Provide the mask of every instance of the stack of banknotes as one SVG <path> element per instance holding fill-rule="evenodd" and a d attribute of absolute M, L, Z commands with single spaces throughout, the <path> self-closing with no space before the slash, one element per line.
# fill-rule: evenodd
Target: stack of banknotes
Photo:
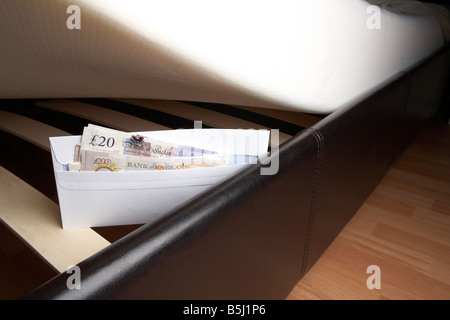
<path fill-rule="evenodd" d="M 179 145 L 157 140 L 137 134 L 129 133 L 90 124 L 84 129 L 80 144 L 75 146 L 73 162 L 69 163 L 68 168 L 69 171 L 109 171 L 113 172 L 126 171 L 151 170 L 171 170 L 186 169 L 243 163 L 256 163 L 256 159 L 249 159 L 249 157 L 238 157 L 235 155 L 230 155 L 183 145 Z"/>

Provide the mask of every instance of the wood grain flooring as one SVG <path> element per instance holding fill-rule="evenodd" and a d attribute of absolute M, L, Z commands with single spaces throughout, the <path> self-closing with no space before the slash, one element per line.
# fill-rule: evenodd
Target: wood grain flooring
<path fill-rule="evenodd" d="M 439 122 L 426 127 L 395 163 L 381 182 L 348 224 L 318 261 L 292 290 L 286 300 L 365 300 L 380 299 L 403 300 L 450 300 L 450 124 Z M 367 268 L 372 265 L 378 265 L 381 289 L 368 289 L 366 282 L 373 272 L 367 273 Z"/>

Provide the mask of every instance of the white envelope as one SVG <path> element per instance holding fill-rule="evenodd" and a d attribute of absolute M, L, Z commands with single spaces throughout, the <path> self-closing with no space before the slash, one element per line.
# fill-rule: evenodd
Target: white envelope
<path fill-rule="evenodd" d="M 252 164 L 242 164 L 181 170 L 150 171 L 100 172 L 75 172 L 65 171 L 63 167 L 73 161 L 73 157 L 75 145 L 81 141 L 81 136 L 67 136 L 63 137 L 50 137 L 51 152 L 60 207 L 63 228 L 75 228 L 149 223 L 154 222 L 169 213 L 174 209 L 224 179 L 232 175 L 244 167 Z M 230 154 L 257 156 L 267 155 L 270 131 L 265 130 L 215 129 L 180 129 L 137 133 L 156 139 Z"/>

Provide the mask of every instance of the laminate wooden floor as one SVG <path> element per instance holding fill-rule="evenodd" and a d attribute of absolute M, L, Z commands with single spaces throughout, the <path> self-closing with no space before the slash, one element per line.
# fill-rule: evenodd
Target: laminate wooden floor
<path fill-rule="evenodd" d="M 383 299 L 403 300 L 432 299 L 445 300 L 450 299 L 450 126 L 445 123 L 436 123 L 425 128 L 396 162 L 368 199 L 319 260 L 293 289 L 287 300 L 334 299 L 356 300 Z M 373 273 L 367 273 L 367 268 L 373 264 L 379 267 L 381 289 L 368 289 L 366 282 Z"/>

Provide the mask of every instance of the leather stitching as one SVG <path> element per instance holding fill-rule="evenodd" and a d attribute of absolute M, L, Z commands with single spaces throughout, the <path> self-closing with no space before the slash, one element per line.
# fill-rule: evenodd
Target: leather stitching
<path fill-rule="evenodd" d="M 308 219 L 307 224 L 306 237 L 304 245 L 304 252 L 301 269 L 300 277 L 303 277 L 306 272 L 307 265 L 309 254 L 313 231 L 316 209 L 320 180 L 323 159 L 324 149 L 324 139 L 322 133 L 318 130 L 313 128 L 309 128 L 305 131 L 311 132 L 315 139 L 317 150 L 315 163 L 313 183 L 311 197 Z"/>

